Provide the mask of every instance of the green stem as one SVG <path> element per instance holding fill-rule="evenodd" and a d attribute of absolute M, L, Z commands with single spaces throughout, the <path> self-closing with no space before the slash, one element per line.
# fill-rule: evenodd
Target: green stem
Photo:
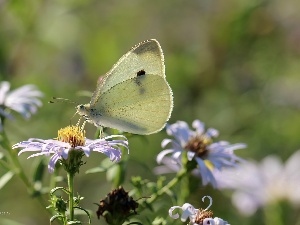
<path fill-rule="evenodd" d="M 177 174 L 169 183 L 159 190 L 147 201 L 148 204 L 152 204 L 156 199 L 165 193 L 174 186 L 186 175 L 187 171 L 185 168 L 182 168 Z"/>
<path fill-rule="evenodd" d="M 2 136 L 1 144 L 4 149 L 6 149 L 9 157 L 8 158 L 11 162 L 13 166 L 12 168 L 11 168 L 14 173 L 19 176 L 25 185 L 29 193 L 32 194 L 34 193 L 34 189 L 31 183 L 24 172 L 24 170 L 22 167 L 18 158 L 17 152 L 12 149 L 11 150 L 11 145 L 9 141 L 5 132 L 3 130 L 0 135 Z M 45 208 L 47 207 L 47 204 L 41 196 L 38 196 L 37 199 L 41 205 Z"/>
<path fill-rule="evenodd" d="M 165 186 L 155 193 L 152 197 L 152 198 L 147 201 L 148 204 L 152 204 L 156 199 L 165 193 L 170 189 L 173 187 L 182 180 L 182 178 L 186 176 L 188 173 L 194 169 L 193 164 L 192 166 L 190 165 L 186 154 L 183 154 L 182 157 L 182 167 L 177 173 L 175 177 Z"/>
<path fill-rule="evenodd" d="M 189 184 L 190 182 L 189 176 L 185 176 L 185 178 L 184 176 L 182 180 L 181 178 L 181 181 L 179 185 L 180 185 L 180 193 L 178 193 L 178 203 L 179 205 L 183 205 L 186 201 L 186 200 L 190 194 Z"/>
<path fill-rule="evenodd" d="M 74 204 L 73 200 L 74 192 L 74 174 L 69 172 L 67 174 L 69 190 L 69 207 L 70 217 L 70 221 L 73 221 L 74 219 Z"/>
<path fill-rule="evenodd" d="M 265 223 L 267 225 L 284 225 L 283 221 L 282 220 L 282 210 L 278 202 L 277 203 L 273 203 L 264 207 Z"/>
<path fill-rule="evenodd" d="M 54 170 L 53 176 L 50 177 L 49 187 L 51 191 L 53 189 L 56 187 L 57 180 L 56 179 L 59 175 L 59 168 L 58 168 Z"/>
<path fill-rule="evenodd" d="M 6 161 L 0 159 L 0 163 L 1 167 L 7 170 L 8 171 L 11 169 L 9 165 Z"/>

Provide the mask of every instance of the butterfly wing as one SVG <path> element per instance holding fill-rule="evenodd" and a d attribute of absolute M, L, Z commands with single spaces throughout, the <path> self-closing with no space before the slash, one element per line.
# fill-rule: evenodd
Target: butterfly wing
<path fill-rule="evenodd" d="M 151 76 L 151 74 L 155 75 L 160 76 L 165 79 L 165 75 L 164 58 L 162 50 L 160 45 L 157 40 L 152 39 L 140 43 L 135 46 L 128 52 L 119 59 L 119 60 L 105 76 L 97 86 L 96 90 L 93 95 L 90 104 L 92 107 L 98 101 L 100 96 L 109 90 L 116 85 L 129 79 L 137 77 L 138 73 L 142 71 Z"/>
<path fill-rule="evenodd" d="M 148 134 L 157 132 L 162 129 L 169 118 L 173 107 L 173 101 L 172 92 L 164 77 L 160 75 L 147 74 L 133 77 L 118 83 L 100 95 L 98 100 L 94 107 L 98 116 L 91 118 L 94 123 L 99 126 L 110 127 L 124 131 L 137 134 Z"/>

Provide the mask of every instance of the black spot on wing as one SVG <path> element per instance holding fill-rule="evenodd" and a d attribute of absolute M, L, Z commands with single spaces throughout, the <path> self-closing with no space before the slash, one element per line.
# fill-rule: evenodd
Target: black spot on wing
<path fill-rule="evenodd" d="M 146 74 L 145 70 L 141 69 L 143 70 L 141 70 L 136 73 L 138 75 L 136 76 L 138 77 L 134 78 L 135 82 L 139 87 L 139 93 L 141 94 L 145 93 L 145 89 L 142 84 L 142 76 L 145 76 Z"/>
<path fill-rule="evenodd" d="M 137 72 L 137 77 L 143 75 L 145 75 L 147 73 L 143 70 L 141 70 Z"/>

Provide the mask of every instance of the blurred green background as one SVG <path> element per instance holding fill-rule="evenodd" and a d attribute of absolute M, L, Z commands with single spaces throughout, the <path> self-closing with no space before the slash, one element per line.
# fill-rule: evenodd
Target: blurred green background
<path fill-rule="evenodd" d="M 142 41 L 153 38 L 159 41 L 165 53 L 166 75 L 174 94 L 174 109 L 170 122 L 183 120 L 189 123 L 198 118 L 206 123 L 207 127 L 214 127 L 220 131 L 220 139 L 235 142 L 247 143 L 248 149 L 235 152 L 243 158 L 259 160 L 270 154 L 277 154 L 284 160 L 299 148 L 300 118 L 299 114 L 300 100 L 300 13 L 300 0 L 279 1 L 239 0 L 216 1 L 212 0 L 164 1 L 129 0 L 125 1 L 108 0 L 104 1 L 96 0 L 0 0 L 0 79 L 12 82 L 12 89 L 28 83 L 34 84 L 45 94 L 43 107 L 28 122 L 17 116 L 17 120 L 6 124 L 6 129 L 12 144 L 32 137 L 45 138 L 56 137 L 58 129 L 67 125 L 75 112 L 74 105 L 64 103 L 48 104 L 48 100 L 53 96 L 67 98 L 80 103 L 87 103 L 90 99 L 78 96 L 80 90 L 94 91 L 99 76 L 105 74 L 117 60 L 133 46 Z M 0 191 L 0 211 L 11 213 L 7 217 L 25 224 L 48 224 L 48 215 L 37 203 L 29 197 L 21 180 L 16 177 Z M 127 180 L 133 175 L 140 175 L 153 180 L 149 172 L 155 165 L 155 155 L 161 151 L 160 143 L 167 135 L 163 131 L 145 138 L 130 138 L 130 159 Z M 83 207 L 96 210 L 95 202 L 99 202 L 110 190 L 111 185 L 105 181 L 105 174 L 97 174 L 83 175 L 86 170 L 95 166 L 106 157 L 95 153 L 87 161 L 76 180 L 76 189 L 84 198 Z M 204 186 L 190 202 L 197 207 L 201 207 L 201 197 L 210 193 L 214 200 L 213 209 L 216 216 L 226 219 L 232 224 L 264 224 L 261 212 L 252 217 L 242 217 L 230 202 L 230 195 Z M 38 159 L 27 159 L 25 154 L 19 158 L 28 175 L 32 172 L 31 166 Z M 87 124 L 88 137 L 92 138 L 96 128 Z M 165 205 L 165 211 L 156 214 L 166 216 L 171 203 Z M 138 161 L 147 164 L 148 170 L 134 162 Z M 94 214 L 93 224 L 103 224 L 103 218 L 99 223 Z M 71 122 L 76 123 L 78 117 L 74 117 Z M 126 183 L 125 188 L 130 189 L 130 184 Z"/>

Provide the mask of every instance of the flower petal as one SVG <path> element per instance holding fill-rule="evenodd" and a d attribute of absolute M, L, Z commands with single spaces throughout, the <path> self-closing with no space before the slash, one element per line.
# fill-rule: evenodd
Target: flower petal
<path fill-rule="evenodd" d="M 5 100 L 6 95 L 8 92 L 10 88 L 10 83 L 6 81 L 2 81 L 4 82 L 0 82 L 0 105 L 3 105 Z"/>
<path fill-rule="evenodd" d="M 172 149 L 167 149 L 162 151 L 157 155 L 156 160 L 158 164 L 160 164 L 162 160 L 166 155 L 174 152 L 174 150 Z"/>
<path fill-rule="evenodd" d="M 183 121 L 177 121 L 176 123 L 171 125 L 167 125 L 166 128 L 167 134 L 174 137 L 181 145 L 185 145 L 189 139 L 191 131 L 190 130 L 187 123 Z"/>

